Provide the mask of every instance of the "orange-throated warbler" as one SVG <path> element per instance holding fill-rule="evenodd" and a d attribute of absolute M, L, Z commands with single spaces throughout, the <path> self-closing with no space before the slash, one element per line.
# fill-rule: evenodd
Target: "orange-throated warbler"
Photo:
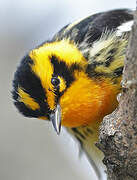
<path fill-rule="evenodd" d="M 12 92 L 15 105 L 24 116 L 37 118 L 51 121 L 57 133 L 60 134 L 61 125 L 65 127 L 69 133 L 76 137 L 82 148 L 86 153 L 94 165 L 99 177 L 100 170 L 101 154 L 94 144 L 97 141 L 99 125 L 104 116 L 112 112 L 118 106 L 117 96 L 121 89 L 120 81 L 121 81 L 125 55 L 129 34 L 133 21 L 133 12 L 126 9 L 120 9 L 118 10 L 113 10 L 92 15 L 68 25 L 63 28 L 49 41 L 45 41 L 44 43 L 30 51 L 22 60 L 16 71 L 13 82 L 13 90 Z"/>

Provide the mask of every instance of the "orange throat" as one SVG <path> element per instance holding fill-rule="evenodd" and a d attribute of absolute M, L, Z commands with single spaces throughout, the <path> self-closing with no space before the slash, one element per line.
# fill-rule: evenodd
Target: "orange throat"
<path fill-rule="evenodd" d="M 75 76 L 76 80 L 73 83 L 67 90 L 61 98 L 60 103 L 62 111 L 62 125 L 66 126 L 67 127 L 77 127 L 85 125 L 89 125 L 89 124 L 98 122 L 102 120 L 104 116 L 110 113 L 117 107 L 118 103 L 116 97 L 119 92 L 120 86 L 119 84 L 113 84 L 111 80 L 111 79 L 106 78 L 98 80 L 93 80 L 87 76 L 84 72 L 75 72 Z"/>

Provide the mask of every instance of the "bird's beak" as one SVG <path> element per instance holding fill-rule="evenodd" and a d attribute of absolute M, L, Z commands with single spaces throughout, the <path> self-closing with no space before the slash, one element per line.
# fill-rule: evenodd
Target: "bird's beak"
<path fill-rule="evenodd" d="M 54 128 L 58 135 L 59 135 L 61 128 L 61 108 L 59 104 L 58 103 L 55 110 L 54 108 L 54 110 L 50 115 L 50 119 L 52 122 Z"/>

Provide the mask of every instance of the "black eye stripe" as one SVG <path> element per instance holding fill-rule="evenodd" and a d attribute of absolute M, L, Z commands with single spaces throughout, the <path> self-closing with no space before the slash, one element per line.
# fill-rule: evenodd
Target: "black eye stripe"
<path fill-rule="evenodd" d="M 81 70 L 80 66 L 76 64 L 72 64 L 72 67 L 71 65 L 69 69 L 68 67 L 64 61 L 58 60 L 58 58 L 54 55 L 50 57 L 51 61 L 51 62 L 53 65 L 54 69 L 53 76 L 57 76 L 55 77 L 59 76 L 63 78 L 66 82 L 66 86 L 69 87 L 70 85 L 74 80 L 73 72 L 75 69 L 80 70 Z"/>

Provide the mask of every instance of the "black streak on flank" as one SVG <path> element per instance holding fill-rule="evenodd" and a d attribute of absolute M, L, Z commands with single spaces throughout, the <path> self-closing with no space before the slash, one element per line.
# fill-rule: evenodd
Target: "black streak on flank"
<path fill-rule="evenodd" d="M 54 71 L 53 76 L 58 76 L 58 75 L 62 77 L 63 77 L 63 80 L 64 78 L 66 82 L 66 86 L 69 87 L 72 82 L 74 81 L 73 72 L 73 71 L 77 69 L 78 70 L 82 69 L 78 66 L 80 65 L 75 64 L 71 64 L 73 65 L 69 68 L 68 67 L 64 61 L 62 60 L 58 61 L 58 58 L 57 57 L 53 55 L 53 56 L 50 57 L 51 61 L 52 65 L 53 63 Z"/>
<path fill-rule="evenodd" d="M 104 62 L 99 62 L 95 61 L 93 62 L 87 66 L 86 70 L 86 74 L 87 73 L 89 77 L 94 77 L 102 75 L 102 74 L 97 73 L 95 70 L 96 67 L 102 65 L 103 65 Z"/>
<path fill-rule="evenodd" d="M 111 63 L 112 61 L 113 63 L 114 57 L 115 56 L 111 55 L 109 56 L 108 56 L 105 62 L 105 67 L 109 67 Z"/>
<path fill-rule="evenodd" d="M 72 128 L 73 132 L 80 136 L 82 139 L 85 139 L 85 137 L 80 131 L 79 132 L 77 128 Z"/>
<path fill-rule="evenodd" d="M 105 62 L 105 66 L 108 67 L 109 67 L 112 62 L 113 62 L 115 53 L 116 53 L 117 49 L 114 48 L 112 49 L 108 52 L 109 56 L 107 58 Z"/>
<path fill-rule="evenodd" d="M 32 72 L 31 67 L 31 66 L 33 63 L 32 59 L 28 56 L 28 55 L 24 57 L 21 62 L 15 73 L 13 83 L 13 90 L 12 92 L 13 98 L 15 101 L 14 103 L 18 109 L 21 113 L 28 117 L 37 117 L 46 115 L 47 117 L 48 111 L 48 106 L 46 102 L 45 103 L 46 98 L 45 91 L 42 86 L 39 77 L 38 77 Z M 19 87 L 21 87 L 25 92 L 29 94 L 29 96 L 33 98 L 40 106 L 40 109 L 38 110 L 33 110 L 25 105 L 24 103 L 19 101 L 18 88 Z"/>
<path fill-rule="evenodd" d="M 93 134 L 93 131 L 91 129 L 87 128 L 87 132 L 91 134 Z"/>
<path fill-rule="evenodd" d="M 115 76 L 119 76 L 122 75 L 123 70 L 123 66 L 121 67 L 120 67 L 116 69 L 115 68 L 114 74 Z"/>
<path fill-rule="evenodd" d="M 81 139 L 76 135 L 77 136 L 75 136 L 79 143 L 81 148 L 83 148 L 83 143 Z"/>

